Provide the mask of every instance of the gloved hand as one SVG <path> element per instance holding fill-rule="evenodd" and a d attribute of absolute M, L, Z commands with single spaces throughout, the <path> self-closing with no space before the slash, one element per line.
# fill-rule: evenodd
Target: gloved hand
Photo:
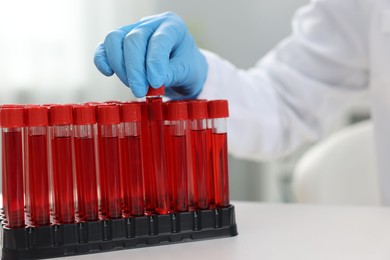
<path fill-rule="evenodd" d="M 124 84 L 131 88 L 133 94 L 137 97 L 142 97 L 146 95 L 149 84 L 154 88 L 159 88 L 162 84 L 166 87 L 165 91 L 167 96 L 173 99 L 192 98 L 196 97 L 201 91 L 205 81 L 207 73 L 207 63 L 204 56 L 200 52 L 186 26 L 182 19 L 173 13 L 168 12 L 158 15 L 144 18 L 137 23 L 125 26 L 111 32 L 107 35 L 103 43 L 99 44 L 95 52 L 94 62 L 99 71 L 105 75 L 110 77 L 114 72 Z"/>

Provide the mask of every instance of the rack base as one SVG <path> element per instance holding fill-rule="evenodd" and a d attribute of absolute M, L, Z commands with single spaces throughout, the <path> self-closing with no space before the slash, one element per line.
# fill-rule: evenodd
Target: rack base
<path fill-rule="evenodd" d="M 10 229 L 1 224 L 1 231 L 2 259 L 38 259 L 54 257 L 69 256 L 143 247 L 222 237 L 237 236 L 234 205 L 225 208 L 219 208 L 211 210 L 200 210 L 192 212 L 175 213 L 164 215 L 154 215 L 111 220 L 85 222 L 69 224 Z"/>

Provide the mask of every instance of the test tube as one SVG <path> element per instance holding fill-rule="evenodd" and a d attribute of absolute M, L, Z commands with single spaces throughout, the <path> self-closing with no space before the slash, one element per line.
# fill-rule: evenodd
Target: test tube
<path fill-rule="evenodd" d="M 51 105 L 49 110 L 50 136 L 51 149 L 50 152 L 52 172 L 53 194 L 53 212 L 55 223 L 71 223 L 75 221 L 73 175 L 72 142 L 72 131 L 71 127 L 72 123 L 72 105 Z"/>
<path fill-rule="evenodd" d="M 139 216 L 144 214 L 144 197 L 142 164 L 141 141 L 141 111 L 140 104 L 137 102 L 127 103 L 121 105 L 121 119 L 122 123 L 120 131 L 121 171 L 121 177 L 123 200 L 123 216 L 127 217 L 130 215 Z"/>
<path fill-rule="evenodd" d="M 48 108 L 43 106 L 33 105 L 29 105 L 25 107 L 26 133 L 26 144 L 27 148 L 26 155 L 26 197 L 28 201 L 31 225 L 35 226 L 50 225 L 50 205 L 49 188 L 48 155 Z"/>
<path fill-rule="evenodd" d="M 24 111 L 23 107 L 2 107 L 0 111 L 2 139 L 2 197 L 5 219 L 8 227 L 13 228 L 24 227 L 25 223 L 24 212 L 24 196 L 23 163 L 23 137 L 24 115 Z"/>
<path fill-rule="evenodd" d="M 2 143 L 2 134 L 1 127 L 2 129 L 1 119 L 1 115 L 2 105 L 0 105 L 0 133 L 1 131 L 0 138 L 0 143 L 1 151 L 0 149 L 1 157 L 0 163 L 1 167 L 1 175 L 3 179 L 4 168 L 3 165 L 4 157 L 3 159 L 4 153 L 4 149 Z M 6 207 L 4 204 L 4 200 L 2 206 L 2 207 L 0 210 L 0 217 L 3 219 L 5 219 L 5 215 L 4 208 Z M 3 195 L 5 192 L 5 186 L 3 180 L 1 184 L 1 189 Z"/>
<path fill-rule="evenodd" d="M 211 209 L 215 208 L 215 188 L 214 171 L 213 152 L 212 131 L 212 119 L 208 118 L 207 120 L 206 141 L 206 163 L 208 180 L 207 182 L 209 198 L 209 208 L 212 208 Z"/>
<path fill-rule="evenodd" d="M 152 147 L 151 156 L 154 167 L 154 177 L 156 184 L 156 209 L 157 213 L 162 214 L 167 214 L 170 209 L 168 193 L 168 182 L 166 170 L 166 166 L 164 134 L 163 102 L 160 96 L 164 92 L 164 88 L 162 87 L 158 89 L 149 88 L 149 93 L 146 99 L 146 103 L 148 107 L 149 118 L 150 136 L 150 140 Z"/>
<path fill-rule="evenodd" d="M 170 122 L 169 129 L 170 150 L 168 154 L 171 158 L 171 162 L 172 178 L 170 179 L 173 190 L 173 204 L 174 211 L 179 212 L 188 211 L 188 186 L 187 151 L 187 122 L 188 118 L 187 103 L 183 102 L 170 102 L 166 104 L 167 114 L 167 120 Z"/>
<path fill-rule="evenodd" d="M 119 140 L 119 127 L 120 119 L 119 106 L 107 104 L 97 106 L 98 137 L 99 151 L 99 175 L 100 204 L 101 220 L 106 218 L 113 219 L 120 218 L 122 214 L 121 199 L 120 165 Z"/>
<path fill-rule="evenodd" d="M 167 120 L 167 104 L 170 102 L 165 102 L 167 103 L 163 103 L 163 107 L 164 127 L 164 141 L 165 145 L 166 165 L 166 170 L 168 182 L 167 186 L 168 198 L 169 203 L 170 207 L 169 212 L 173 212 L 174 210 L 174 186 L 173 188 L 175 177 L 174 179 L 173 161 L 174 159 L 172 155 L 171 156 L 172 148 L 170 130 L 171 121 Z"/>
<path fill-rule="evenodd" d="M 214 175 L 215 198 L 215 202 L 217 207 L 225 207 L 229 206 L 229 192 L 228 169 L 227 135 L 227 124 L 226 119 L 229 115 L 228 108 L 228 104 L 227 100 L 213 100 L 208 102 L 208 107 L 209 117 L 211 118 L 212 126 L 213 159 Z"/>
<path fill-rule="evenodd" d="M 145 202 L 145 214 L 149 215 L 155 212 L 156 204 L 156 182 L 154 178 L 154 165 L 152 162 L 152 148 L 150 140 L 149 117 L 148 109 L 148 105 L 144 102 L 140 102 L 141 110 L 141 133 L 142 131 L 141 140 L 142 159 L 143 175 L 144 182 Z"/>
<path fill-rule="evenodd" d="M 74 147 L 74 155 L 76 175 L 77 197 L 78 221 L 94 221 L 98 219 L 98 205 L 96 160 L 95 147 L 95 131 L 94 126 L 96 122 L 95 111 L 95 107 L 88 105 L 73 105 L 73 125 Z"/>
<path fill-rule="evenodd" d="M 207 158 L 207 127 L 208 109 L 206 100 L 198 100 L 196 101 L 192 101 L 188 103 L 188 109 L 190 121 L 191 136 L 192 156 L 192 163 L 193 175 L 194 179 L 193 181 L 195 189 L 195 205 L 197 209 L 207 209 L 209 206 L 209 187 L 208 187 L 210 175 L 213 173 L 208 171 Z"/>

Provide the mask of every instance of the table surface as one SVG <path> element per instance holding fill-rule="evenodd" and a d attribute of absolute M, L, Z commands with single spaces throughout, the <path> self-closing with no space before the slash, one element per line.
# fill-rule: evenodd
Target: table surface
<path fill-rule="evenodd" d="M 203 259 L 264 259 L 268 260 L 277 259 L 301 260 L 310 259 L 333 259 L 373 260 L 380 259 L 390 259 L 390 208 L 372 207 L 338 206 L 330 206 L 291 204 L 271 204 L 244 202 L 233 202 L 236 208 L 236 218 L 239 235 L 235 237 L 215 239 L 159 246 L 115 251 L 111 252 L 77 256 L 71 259 L 170 259 L 196 260 Z"/>

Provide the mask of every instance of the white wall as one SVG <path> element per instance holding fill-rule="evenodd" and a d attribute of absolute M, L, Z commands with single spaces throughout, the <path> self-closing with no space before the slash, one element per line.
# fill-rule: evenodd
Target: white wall
<path fill-rule="evenodd" d="M 200 46 L 206 48 L 215 52 L 234 63 L 237 67 L 247 68 L 251 66 L 262 56 L 277 43 L 291 32 L 290 26 L 291 18 L 295 10 L 302 5 L 308 3 L 308 0 L 247 0 L 243 1 L 231 0 L 189 0 L 185 1 L 165 0 L 163 1 L 156 1 L 157 11 L 174 11 L 184 18 Z"/>

